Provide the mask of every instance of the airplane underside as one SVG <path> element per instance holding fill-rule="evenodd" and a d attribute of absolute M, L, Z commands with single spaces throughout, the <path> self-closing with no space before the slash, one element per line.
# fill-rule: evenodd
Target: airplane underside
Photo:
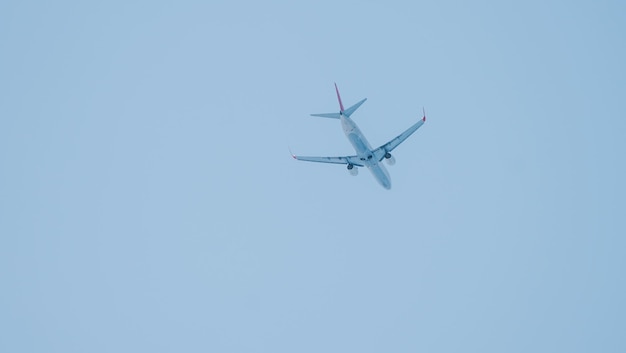
<path fill-rule="evenodd" d="M 366 100 L 365 98 L 347 109 L 344 108 L 336 83 L 335 85 L 336 92 L 339 103 L 340 109 L 339 113 L 310 114 L 313 116 L 336 119 L 340 120 L 344 133 L 355 150 L 357 155 L 340 157 L 308 157 L 292 155 L 294 159 L 305 161 L 348 165 L 346 166 L 351 175 L 356 176 L 358 173 L 358 167 L 367 167 L 380 185 L 387 189 L 391 189 L 391 182 L 389 174 L 384 165 L 380 163 L 384 159 L 388 165 L 395 165 L 395 157 L 391 155 L 391 151 L 401 144 L 412 134 L 423 125 L 426 119 L 425 112 L 423 118 L 396 137 L 380 147 L 373 149 L 354 121 L 350 117 Z"/>

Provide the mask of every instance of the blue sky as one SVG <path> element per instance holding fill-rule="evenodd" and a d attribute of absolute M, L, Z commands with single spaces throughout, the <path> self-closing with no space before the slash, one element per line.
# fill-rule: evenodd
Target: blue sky
<path fill-rule="evenodd" d="M 8 352 L 296 352 L 460 352 L 623 352 L 626 348 L 625 291 L 624 150 L 626 79 L 624 42 L 626 9 L 620 1 L 430 2 L 397 1 L 235 2 L 231 1 L 113 2 L 106 3 L 10 1 L 0 4 L 0 350 Z M 369 98 L 353 117 L 373 145 L 380 145 L 418 120 L 425 105 L 428 122 L 395 152 L 397 164 L 389 168 L 394 188 L 384 191 L 367 172 L 353 178 L 342 166 L 293 162 L 287 148 L 306 155 L 345 155 L 353 153 L 336 120 L 311 118 L 307 114 L 337 110 L 333 81 L 339 85 L 345 105 Z"/>

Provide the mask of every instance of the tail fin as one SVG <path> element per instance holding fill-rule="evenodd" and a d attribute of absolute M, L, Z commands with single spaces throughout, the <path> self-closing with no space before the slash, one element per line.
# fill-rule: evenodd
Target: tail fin
<path fill-rule="evenodd" d="M 338 88 L 336 84 L 337 83 L 334 83 L 338 100 L 340 107 L 340 112 L 342 113 L 344 112 L 344 108 L 342 102 Z"/>
<path fill-rule="evenodd" d="M 339 91 L 337 86 L 335 82 L 335 87 L 338 100 L 340 108 L 340 113 L 329 113 L 315 114 L 311 114 L 311 116 L 339 119 L 342 115 L 349 117 L 368 99 L 366 98 L 362 100 L 350 107 L 346 110 L 343 105 Z"/>

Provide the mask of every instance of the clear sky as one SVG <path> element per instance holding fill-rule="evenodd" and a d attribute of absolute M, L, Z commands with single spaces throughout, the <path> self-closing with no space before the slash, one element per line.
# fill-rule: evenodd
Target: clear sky
<path fill-rule="evenodd" d="M 625 159 L 626 145 L 626 4 L 622 1 L 151 1 L 6 1 L 0 2 L 0 352 L 626 352 L 626 221 Z M 310 113 L 337 111 L 333 82 L 337 82 L 347 106 L 367 96 L 368 100 L 352 117 L 375 147 L 417 122 L 425 105 L 428 122 L 394 152 L 398 163 L 389 169 L 394 187 L 387 192 L 366 171 L 354 178 L 341 166 L 298 162 L 290 159 L 288 147 L 303 155 L 347 155 L 353 153 L 336 120 L 309 117 Z"/>

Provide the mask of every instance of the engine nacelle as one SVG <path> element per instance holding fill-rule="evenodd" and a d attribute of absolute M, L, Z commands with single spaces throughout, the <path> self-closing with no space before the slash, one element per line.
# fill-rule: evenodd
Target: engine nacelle
<path fill-rule="evenodd" d="M 387 164 L 391 166 L 395 165 L 396 161 L 394 156 L 389 153 L 386 153 L 385 156 L 385 160 Z"/>
<path fill-rule="evenodd" d="M 355 166 L 351 164 L 350 163 L 347 167 L 348 170 L 351 175 L 354 176 L 358 175 L 358 168 Z"/>

